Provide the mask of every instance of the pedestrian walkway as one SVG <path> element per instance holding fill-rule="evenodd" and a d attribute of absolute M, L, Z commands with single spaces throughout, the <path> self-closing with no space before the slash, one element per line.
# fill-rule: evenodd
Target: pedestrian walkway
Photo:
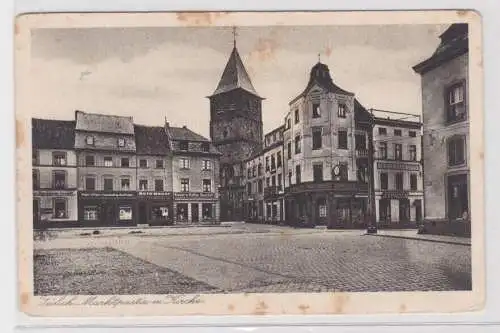
<path fill-rule="evenodd" d="M 376 234 L 370 234 L 370 235 L 382 237 L 387 237 L 400 238 L 421 240 L 435 242 L 454 244 L 467 245 L 471 246 L 471 239 L 462 237 L 450 236 L 438 235 L 422 234 L 418 234 L 416 229 L 409 230 L 378 230 Z"/>

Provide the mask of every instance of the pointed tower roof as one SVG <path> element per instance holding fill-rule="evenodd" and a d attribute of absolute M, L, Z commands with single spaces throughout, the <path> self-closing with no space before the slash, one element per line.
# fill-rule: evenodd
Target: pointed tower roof
<path fill-rule="evenodd" d="M 235 44 L 232 51 L 223 73 L 218 85 L 212 96 L 238 89 L 242 89 L 262 99 L 258 94 L 253 86 L 249 76 L 242 61 Z"/>

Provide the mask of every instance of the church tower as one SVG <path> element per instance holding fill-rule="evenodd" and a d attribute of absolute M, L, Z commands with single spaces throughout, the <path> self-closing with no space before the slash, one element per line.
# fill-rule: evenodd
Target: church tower
<path fill-rule="evenodd" d="M 210 101 L 210 136 L 213 143 L 222 154 L 220 161 L 220 170 L 221 220 L 243 220 L 243 162 L 251 156 L 262 149 L 263 134 L 262 113 L 262 99 L 254 88 L 236 47 L 236 38 L 234 38 L 234 47 L 216 89 L 212 95 L 208 97 Z M 233 31 L 234 37 L 237 34 Z"/>

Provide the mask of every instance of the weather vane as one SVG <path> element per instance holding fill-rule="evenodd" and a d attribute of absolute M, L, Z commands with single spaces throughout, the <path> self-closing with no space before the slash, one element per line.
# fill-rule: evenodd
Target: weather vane
<path fill-rule="evenodd" d="M 318 55 L 318 62 L 321 62 L 321 56 L 319 52 Z"/>

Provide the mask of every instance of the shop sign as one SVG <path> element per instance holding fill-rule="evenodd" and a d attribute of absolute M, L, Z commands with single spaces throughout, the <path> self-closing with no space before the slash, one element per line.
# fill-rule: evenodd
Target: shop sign
<path fill-rule="evenodd" d="M 172 192 L 164 192 L 146 191 L 139 191 L 138 194 L 139 196 L 144 197 L 167 198 L 170 199 L 172 198 Z"/>
<path fill-rule="evenodd" d="M 174 193 L 174 198 L 177 199 L 211 199 L 215 198 L 215 194 L 210 192 L 211 193 L 197 192 L 178 192 Z"/>
<path fill-rule="evenodd" d="M 399 162 L 377 162 L 377 168 L 380 169 L 405 170 L 403 171 L 420 171 L 420 165 L 415 161 L 413 161 L 409 163 Z"/>
<path fill-rule="evenodd" d="M 33 191 L 33 195 L 36 196 L 73 196 L 75 195 L 75 191 L 42 191 L 36 190 L 38 191 Z"/>
<path fill-rule="evenodd" d="M 130 198 L 135 196 L 135 192 L 82 192 L 80 193 L 81 197 L 100 198 Z"/>
<path fill-rule="evenodd" d="M 382 198 L 387 199 L 403 199 L 408 198 L 408 192 L 406 191 L 384 191 L 382 194 Z"/>

